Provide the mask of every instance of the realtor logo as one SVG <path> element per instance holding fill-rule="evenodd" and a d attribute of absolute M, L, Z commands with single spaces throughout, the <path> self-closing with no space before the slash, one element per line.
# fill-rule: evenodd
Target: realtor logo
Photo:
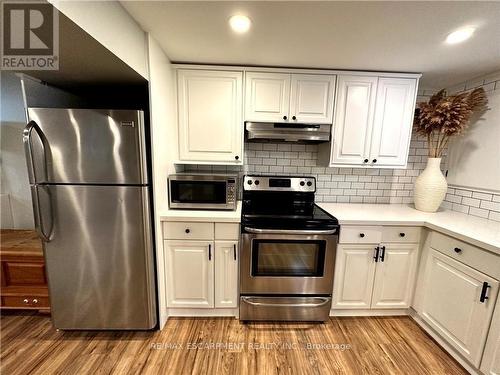
<path fill-rule="evenodd" d="M 0 65 L 2 69 L 11 70 L 59 70 L 59 35 L 58 12 L 51 4 L 44 2 L 38 2 L 24 1 L 20 2 L 6 1 L 2 3 L 2 49 Z"/>

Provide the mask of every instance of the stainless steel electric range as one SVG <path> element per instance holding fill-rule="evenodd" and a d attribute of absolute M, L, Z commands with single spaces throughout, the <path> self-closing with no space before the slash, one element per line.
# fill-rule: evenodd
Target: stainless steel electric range
<path fill-rule="evenodd" d="M 240 320 L 321 321 L 326 321 L 329 315 L 333 285 L 334 264 L 339 226 L 336 219 L 314 204 L 316 182 L 314 177 L 252 176 L 245 176 L 243 183 L 242 232 L 242 242 L 240 264 Z"/>

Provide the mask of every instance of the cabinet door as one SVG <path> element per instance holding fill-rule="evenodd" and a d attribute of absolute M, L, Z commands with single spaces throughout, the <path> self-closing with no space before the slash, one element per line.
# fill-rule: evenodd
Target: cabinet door
<path fill-rule="evenodd" d="M 209 241 L 181 241 L 165 240 L 164 243 L 167 255 L 166 260 L 167 286 L 167 306 L 173 308 L 181 307 L 202 308 L 214 308 L 214 255 L 213 242 Z"/>
<path fill-rule="evenodd" d="M 370 160 L 378 160 L 372 165 L 383 166 L 399 166 L 403 167 L 406 165 L 410 141 L 416 95 L 416 79 L 379 78 L 378 84 L 373 131 L 371 147 Z"/>
<path fill-rule="evenodd" d="M 333 299 L 332 308 L 337 309 L 369 309 L 371 305 L 371 301 L 375 269 L 374 253 L 376 245 L 371 245 L 339 245 L 337 249 L 335 277 L 334 276 Z"/>
<path fill-rule="evenodd" d="M 377 77 L 349 76 L 338 76 L 336 110 L 334 125 L 334 135 L 332 145 L 333 146 L 331 165 L 365 165 L 364 160 L 369 157 L 372 126 L 374 113 Z"/>
<path fill-rule="evenodd" d="M 268 122 L 287 122 L 289 118 L 290 92 L 290 87 L 291 75 L 282 73 L 252 72 L 246 72 L 245 121 Z"/>
<path fill-rule="evenodd" d="M 417 258 L 418 244 L 383 244 L 377 265 L 375 275 L 374 287 L 371 308 L 405 308 L 409 307 L 415 278 L 415 274 L 417 263 Z"/>
<path fill-rule="evenodd" d="M 215 241 L 215 308 L 232 308 L 237 307 L 238 293 L 238 242 L 234 241 Z"/>
<path fill-rule="evenodd" d="M 243 72 L 223 71 L 187 70 L 178 70 L 178 108 L 179 130 L 179 158 L 183 161 L 218 162 L 225 162 L 233 164 L 241 164 L 243 159 L 243 151 L 242 90 Z"/>
<path fill-rule="evenodd" d="M 292 74 L 291 84 L 290 105 L 290 120 L 299 123 L 333 124 L 333 103 L 335 84 L 335 75 L 330 75 Z"/>
<path fill-rule="evenodd" d="M 484 352 L 482 359 L 480 368 L 483 373 L 489 375 L 500 375 L 500 298 L 497 298 L 497 302 L 488 335 Z"/>
<path fill-rule="evenodd" d="M 430 325 L 460 353 L 478 368 L 480 362 L 498 290 L 498 281 L 491 278 L 431 248 L 427 259 L 425 275 L 422 308 L 422 317 Z M 488 298 L 483 302 L 479 301 L 485 281 L 490 287 L 487 291 Z"/>

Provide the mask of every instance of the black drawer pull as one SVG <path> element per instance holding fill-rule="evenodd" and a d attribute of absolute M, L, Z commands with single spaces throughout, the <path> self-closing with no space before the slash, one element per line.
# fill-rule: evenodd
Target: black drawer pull
<path fill-rule="evenodd" d="M 375 262 L 378 262 L 379 252 L 380 252 L 380 248 L 378 245 L 375 249 L 375 254 L 373 258 L 374 258 Z"/>
<path fill-rule="evenodd" d="M 402 231 L 399 235 L 401 236 L 399 237 L 405 237 L 406 234 L 403 232 Z"/>
<path fill-rule="evenodd" d="M 386 250 L 385 246 L 382 246 L 381 249 L 380 261 L 383 262 L 384 262 L 385 258 L 385 248 Z"/>
<path fill-rule="evenodd" d="M 236 244 L 233 244 L 233 249 L 234 259 L 236 262 L 237 257 L 236 259 Z"/>
<path fill-rule="evenodd" d="M 186 228 L 185 231 L 185 233 L 189 234 L 190 233 L 190 229 L 188 228 Z"/>
<path fill-rule="evenodd" d="M 455 253 L 461 253 L 462 251 L 463 250 L 457 247 L 454 248 Z"/>
<path fill-rule="evenodd" d="M 211 244 L 209 244 L 208 247 L 208 253 L 209 261 L 211 261 Z"/>
<path fill-rule="evenodd" d="M 364 233 L 360 233 L 359 235 L 362 239 L 363 237 L 364 239 L 365 235 Z"/>
<path fill-rule="evenodd" d="M 480 302 L 483 303 L 490 297 L 486 296 L 487 290 L 490 287 L 487 282 L 483 282 L 482 290 L 481 291 Z"/>

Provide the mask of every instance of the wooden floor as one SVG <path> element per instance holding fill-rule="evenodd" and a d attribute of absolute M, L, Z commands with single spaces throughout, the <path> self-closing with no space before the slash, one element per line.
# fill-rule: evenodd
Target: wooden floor
<path fill-rule="evenodd" d="M 1 374 L 10 374 L 220 374 L 454 374 L 468 374 L 465 370 L 448 355 L 408 317 L 346 318 L 332 318 L 328 324 L 279 324 L 265 323 L 243 324 L 233 318 L 171 318 L 162 332 L 56 332 L 47 316 L 25 313 L 1 313 Z"/>

